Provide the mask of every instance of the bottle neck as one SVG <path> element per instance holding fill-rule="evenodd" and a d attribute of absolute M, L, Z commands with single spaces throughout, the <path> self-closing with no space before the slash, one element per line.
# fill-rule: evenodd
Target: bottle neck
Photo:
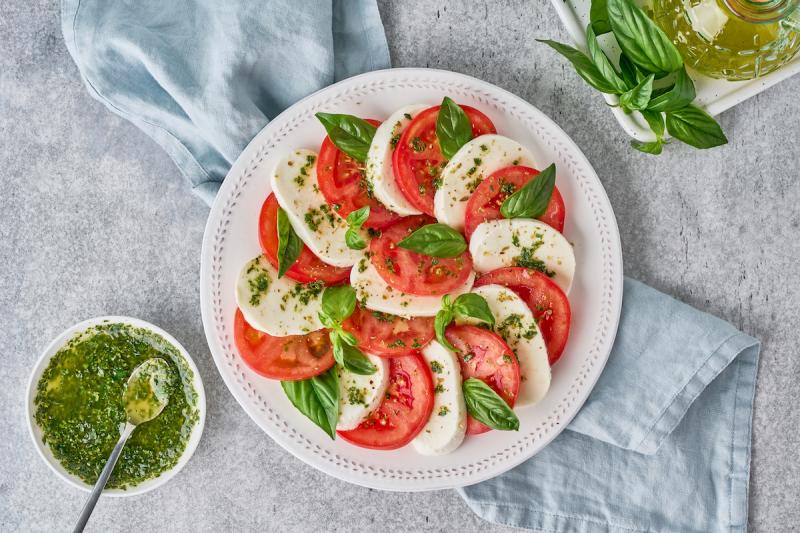
<path fill-rule="evenodd" d="M 724 3 L 734 15 L 748 22 L 755 23 L 768 23 L 778 21 L 787 17 L 797 9 L 800 4 L 800 0 L 723 0 Z"/>

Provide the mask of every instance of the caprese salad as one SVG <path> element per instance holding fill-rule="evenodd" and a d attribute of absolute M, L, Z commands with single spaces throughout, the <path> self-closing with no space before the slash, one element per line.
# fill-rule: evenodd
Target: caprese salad
<path fill-rule="evenodd" d="M 264 201 L 257 224 L 262 253 L 244 265 L 236 283 L 235 343 L 242 359 L 255 373 L 280 382 L 289 401 L 328 435 L 365 448 L 388 450 L 411 444 L 420 454 L 441 455 L 457 449 L 466 436 L 493 430 L 519 430 L 516 409 L 541 401 L 551 384 L 551 367 L 565 350 L 570 326 L 569 292 L 576 266 L 572 246 L 563 235 L 565 209 L 552 164 L 543 169 L 524 145 L 498 133 L 489 116 L 445 97 L 441 105 L 408 105 L 381 121 L 349 115 L 317 113 L 327 133 L 318 152 L 300 148 L 285 155 L 268 177 L 272 192 Z"/>

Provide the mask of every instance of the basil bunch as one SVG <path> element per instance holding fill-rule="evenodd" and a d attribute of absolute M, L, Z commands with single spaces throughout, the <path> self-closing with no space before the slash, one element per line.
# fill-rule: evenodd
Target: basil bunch
<path fill-rule="evenodd" d="M 485 299 L 480 295 L 473 293 L 466 293 L 458 296 L 452 304 L 449 295 L 444 295 L 442 299 L 442 307 L 437 313 L 435 317 L 434 325 L 436 337 L 438 342 L 448 349 L 454 352 L 459 351 L 445 338 L 445 330 L 450 323 L 457 317 L 461 319 L 473 318 L 489 324 L 494 324 L 495 320 Z"/>
<path fill-rule="evenodd" d="M 640 112 L 656 137 L 656 141 L 646 143 L 631 141 L 633 148 L 646 153 L 660 154 L 665 141 L 665 130 L 674 138 L 697 148 L 711 148 L 727 143 L 727 139 L 718 123 L 704 111 L 691 104 L 696 95 L 694 84 L 687 74 L 680 54 L 669 38 L 643 11 L 629 0 L 592 0 L 587 36 L 588 54 L 564 44 L 548 40 L 540 40 L 567 58 L 581 77 L 590 85 L 601 92 L 619 96 L 619 106 L 627 113 Z M 597 43 L 597 34 L 612 32 L 622 52 L 619 59 L 619 72 Z M 672 75 L 672 82 L 664 87 L 654 88 L 655 81 Z"/>

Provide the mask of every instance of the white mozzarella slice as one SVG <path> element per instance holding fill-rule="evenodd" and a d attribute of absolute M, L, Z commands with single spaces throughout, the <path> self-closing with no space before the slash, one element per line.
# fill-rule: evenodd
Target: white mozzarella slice
<path fill-rule="evenodd" d="M 442 171 L 440 187 L 436 191 L 434 199 L 434 213 L 439 222 L 447 224 L 460 231 L 464 228 L 466 206 L 468 199 L 482 181 L 488 176 L 499 169 L 513 165 L 534 166 L 533 156 L 528 149 L 510 138 L 494 134 L 487 134 L 473 139 L 460 148 Z"/>
<path fill-rule="evenodd" d="M 301 284 L 286 277 L 279 278 L 276 270 L 262 254 L 246 263 L 242 269 L 236 283 L 236 301 L 247 322 L 254 328 L 274 336 L 299 335 L 323 328 L 317 313 L 321 308 L 322 283 Z"/>
<path fill-rule="evenodd" d="M 542 399 L 550 388 L 551 373 L 546 345 L 531 311 L 525 302 L 513 291 L 500 285 L 488 285 L 474 288 L 472 292 L 480 295 L 485 299 L 495 319 L 494 331 L 503 338 L 516 355 L 519 362 L 521 379 L 519 393 L 515 404 L 519 406 L 533 404 Z M 457 321 L 460 323 L 474 323 L 478 321 L 471 320 Z"/>
<path fill-rule="evenodd" d="M 353 268 L 350 275 L 350 283 L 356 291 L 358 300 L 368 309 L 398 315 L 404 317 L 434 317 L 441 307 L 442 296 L 423 296 L 403 293 L 394 289 L 384 281 L 368 257 L 365 254 Z M 465 282 L 457 290 L 450 292 L 451 300 L 459 295 L 470 291 L 474 283 L 475 275 L 472 271 Z"/>
<path fill-rule="evenodd" d="M 340 390 L 340 400 L 339 419 L 337 425 L 337 430 L 349 430 L 354 429 L 374 411 L 382 402 L 389 380 L 389 360 L 369 354 L 365 354 L 370 361 L 376 366 L 377 370 L 374 374 L 368 375 L 355 374 L 338 366 Z"/>
<path fill-rule="evenodd" d="M 400 136 L 414 117 L 421 111 L 431 106 L 426 105 L 416 104 L 402 107 L 391 115 L 378 127 L 372 140 L 367 156 L 366 166 L 367 180 L 371 185 L 375 198 L 390 210 L 404 216 L 422 214 L 405 197 L 399 188 L 395 180 L 392 162 L 392 155 Z"/>
<path fill-rule="evenodd" d="M 360 256 L 361 252 L 348 248 L 345 241 L 345 234 L 348 228 L 347 222 L 329 207 L 319 188 L 315 166 L 317 154 L 310 150 L 295 150 L 279 161 L 272 173 L 270 182 L 278 203 L 285 211 L 294 230 L 304 243 L 324 262 L 339 267 L 353 266 Z"/>
<path fill-rule="evenodd" d="M 412 443 L 417 452 L 424 455 L 441 455 L 449 453 L 459 447 L 465 437 L 467 412 L 463 394 L 460 364 L 456 356 L 436 341 L 433 341 L 421 351 L 431 368 L 434 381 L 435 393 L 433 411 L 427 423 Z"/>
<path fill-rule="evenodd" d="M 498 268 L 514 266 L 524 266 L 545 271 L 568 294 L 575 272 L 575 260 L 573 248 L 563 235 L 545 223 L 531 219 L 498 219 L 479 224 L 472 235 L 469 247 L 473 260 L 473 266 L 478 273 L 485 273 Z"/>

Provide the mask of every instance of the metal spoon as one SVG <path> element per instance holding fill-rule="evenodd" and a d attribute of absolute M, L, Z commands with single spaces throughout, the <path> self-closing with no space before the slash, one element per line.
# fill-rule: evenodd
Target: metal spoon
<path fill-rule="evenodd" d="M 143 362 L 134 369 L 129 378 L 124 389 L 122 399 L 126 412 L 127 420 L 121 435 L 101 473 L 83 509 L 74 529 L 74 533 L 82 532 L 114 468 L 127 440 L 138 425 L 151 420 L 158 416 L 167 404 L 169 399 L 167 387 L 170 378 L 171 368 L 165 360 L 158 358 L 152 358 Z"/>

